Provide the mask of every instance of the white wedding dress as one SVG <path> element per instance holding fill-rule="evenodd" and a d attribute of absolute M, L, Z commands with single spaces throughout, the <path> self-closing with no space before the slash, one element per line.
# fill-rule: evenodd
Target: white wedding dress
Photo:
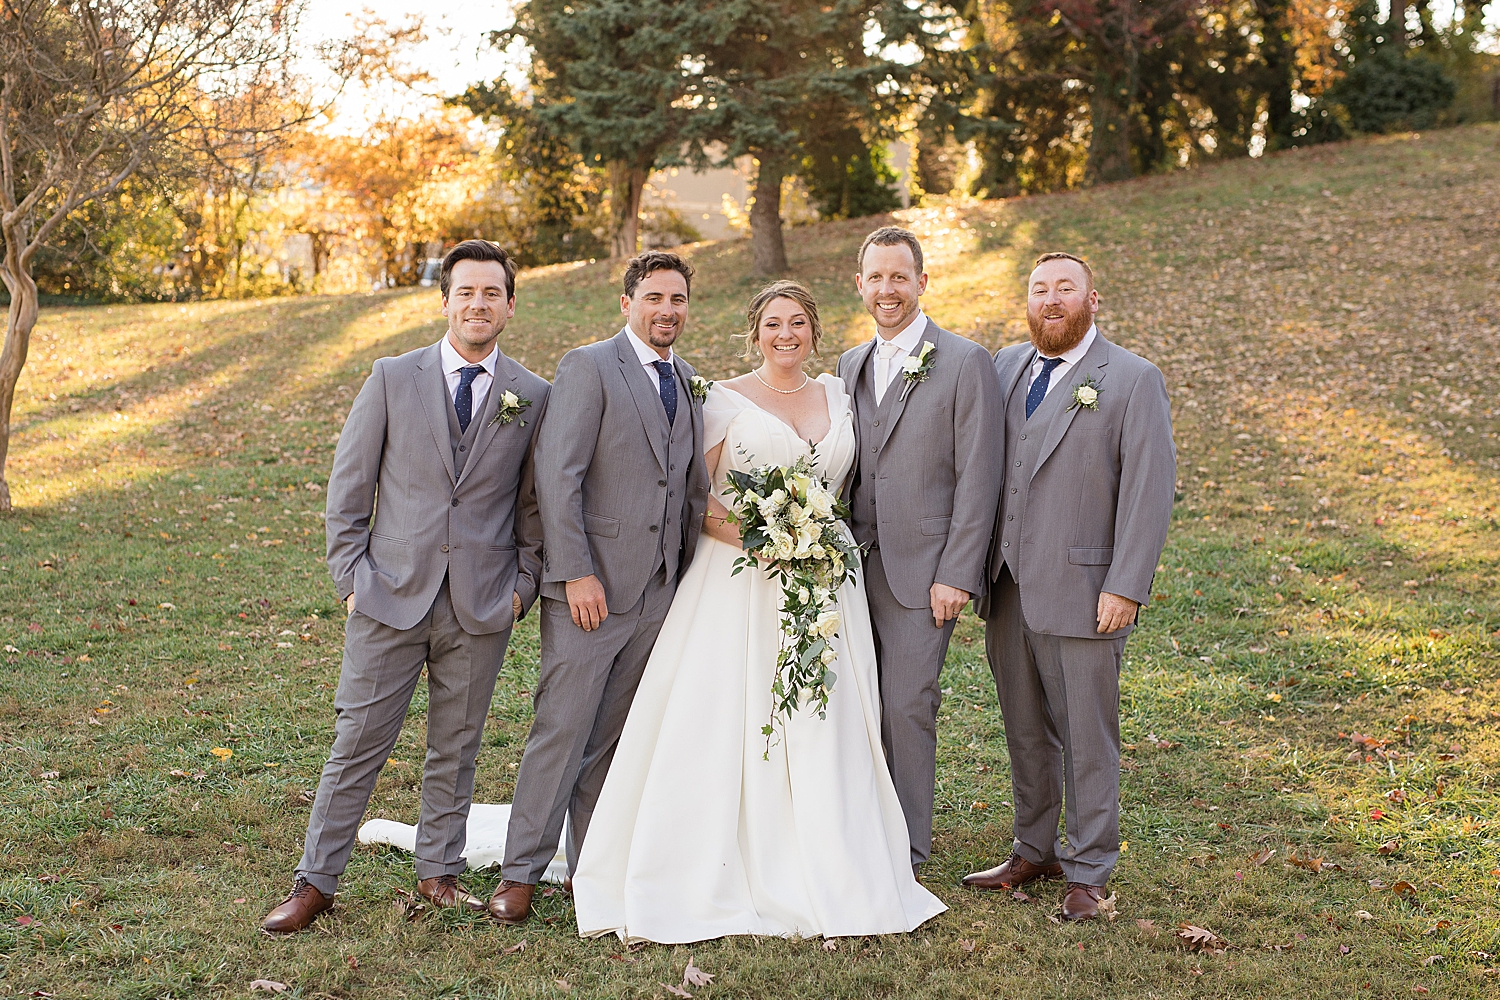
<path fill-rule="evenodd" d="M 881 749 L 876 659 L 862 580 L 845 584 L 837 595 L 842 621 L 833 671 L 837 674 L 824 720 L 806 707 L 779 727 L 766 761 L 763 728 L 770 716 L 772 675 L 779 645 L 779 583 L 752 569 L 730 576 L 739 549 L 704 535 L 682 581 L 644 673 L 593 817 L 572 885 L 580 934 L 675 944 L 740 934 L 831 937 L 908 932 L 947 908 L 913 878 L 906 824 Z M 789 465 L 810 452 L 793 428 L 732 390 L 716 385 L 704 403 L 706 449 L 724 441 L 714 479 L 722 491 L 726 471 L 768 464 Z M 815 450 L 818 472 L 836 488 L 853 464 L 857 444 L 844 382 L 826 373 L 817 380 L 827 393 L 831 428 Z"/>

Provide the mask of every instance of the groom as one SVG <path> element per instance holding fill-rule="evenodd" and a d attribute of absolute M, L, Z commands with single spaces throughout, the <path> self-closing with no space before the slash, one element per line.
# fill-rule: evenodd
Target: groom
<path fill-rule="evenodd" d="M 1126 640 L 1149 593 L 1166 537 L 1174 498 L 1175 458 L 1169 403 L 1163 377 L 1155 365 L 1106 340 L 1093 324 L 1099 299 L 1090 265 L 1070 253 L 1048 253 L 1039 259 L 1029 279 L 1027 316 L 1031 341 L 998 351 L 995 362 L 1005 395 L 1003 434 L 994 447 L 1007 458 L 1004 491 L 991 549 L 991 597 L 979 610 L 986 619 L 986 648 L 1000 697 L 1012 772 L 1015 838 L 1010 858 L 995 868 L 966 876 L 963 884 L 984 889 L 1013 889 L 1039 879 L 1067 878 L 1061 916 L 1071 921 L 1095 917 L 1119 854 L 1119 672 Z M 1066 793 L 1066 848 L 1058 839 L 1058 818 Z"/>
<path fill-rule="evenodd" d="M 676 254 L 649 250 L 627 262 L 620 306 L 628 324 L 613 338 L 571 350 L 559 363 L 547 412 L 538 435 L 535 481 L 544 534 L 540 675 L 534 695 L 535 715 L 517 779 L 500 882 L 488 910 L 500 923 L 517 924 L 527 920 L 534 890 L 555 853 L 566 815 L 570 819 L 566 861 L 571 876 L 641 675 L 676 591 L 679 576 L 694 555 L 706 507 L 709 479 L 704 463 L 702 411 L 692 389 L 695 371 L 671 350 L 687 320 L 692 267 Z"/>
<path fill-rule="evenodd" d="M 985 589 L 985 558 L 1000 491 L 1004 459 L 992 446 L 992 434 L 1001 422 L 1000 385 L 988 352 L 976 343 L 941 329 L 923 314 L 919 300 L 927 285 L 921 246 L 911 231 L 887 226 L 869 234 L 860 249 L 856 286 L 877 327 L 875 338 L 842 354 L 836 372 L 851 389 L 858 442 L 858 462 L 849 497 L 854 537 L 866 549 L 865 578 L 879 671 L 883 748 L 907 822 L 913 871 L 930 856 L 936 756 L 936 723 L 941 697 L 939 678 L 955 622 L 965 603 Z"/>
<path fill-rule="evenodd" d="M 398 736 L 425 665 L 428 685 L 427 746 L 415 850 L 419 893 L 433 905 L 483 910 L 484 903 L 458 886 L 481 733 L 513 623 L 537 596 L 541 571 L 541 525 L 525 480 L 536 419 L 548 395 L 549 384 L 500 352 L 496 339 L 514 314 L 514 259 L 488 241 L 470 240 L 457 245 L 442 259 L 439 282 L 448 329 L 440 342 L 404 355 L 376 360 L 342 430 L 327 488 L 327 559 L 334 583 L 348 610 L 332 753 L 321 775 L 292 892 L 261 923 L 265 932 L 298 932 L 333 904 L 336 887 L 353 847 L 358 823 Z"/>

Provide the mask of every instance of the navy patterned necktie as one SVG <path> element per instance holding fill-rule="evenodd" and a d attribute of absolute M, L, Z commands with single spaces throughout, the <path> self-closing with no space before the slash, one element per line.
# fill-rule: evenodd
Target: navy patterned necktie
<path fill-rule="evenodd" d="M 1032 383 L 1026 399 L 1026 416 L 1028 420 L 1044 399 L 1048 390 L 1051 375 L 1054 369 L 1063 363 L 1064 358 L 1044 358 L 1041 371 Z"/>
<path fill-rule="evenodd" d="M 659 392 L 669 424 L 674 424 L 677 407 L 677 392 L 671 363 L 665 361 L 653 361 L 659 378 Z"/>
<path fill-rule="evenodd" d="M 460 376 L 460 384 L 454 396 L 455 409 L 461 433 L 466 432 L 472 419 L 472 406 L 473 394 L 472 385 L 475 379 L 485 369 L 479 365 L 464 366 L 459 370 Z"/>

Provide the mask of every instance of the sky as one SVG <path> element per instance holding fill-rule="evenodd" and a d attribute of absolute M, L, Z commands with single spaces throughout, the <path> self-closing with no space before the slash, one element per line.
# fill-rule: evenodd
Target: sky
<path fill-rule="evenodd" d="M 504 55 L 488 45 L 487 32 L 510 25 L 512 0 L 424 0 L 416 5 L 407 0 L 309 0 L 300 22 L 299 43 L 309 55 L 320 43 L 349 37 L 354 16 L 367 9 L 394 25 L 404 23 L 414 11 L 423 14 L 429 40 L 412 53 L 409 62 L 432 73 L 442 94 L 459 94 L 472 83 L 495 78 L 508 70 Z M 340 103 L 335 125 L 339 130 L 358 131 L 371 107 L 365 95 L 346 93 Z M 303 71 L 322 88 L 332 91 L 335 84 L 327 69 L 309 57 Z"/>

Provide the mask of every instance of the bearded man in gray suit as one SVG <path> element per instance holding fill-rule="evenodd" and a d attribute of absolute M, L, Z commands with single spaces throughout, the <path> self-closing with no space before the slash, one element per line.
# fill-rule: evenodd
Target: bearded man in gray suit
<path fill-rule="evenodd" d="M 852 396 L 859 452 L 849 494 L 852 534 L 867 551 L 864 574 L 879 671 L 883 747 L 908 827 L 913 870 L 930 857 L 936 757 L 936 722 L 941 699 L 939 678 L 956 619 L 966 603 L 985 589 L 985 558 L 1000 491 L 1004 457 L 992 446 L 1001 418 L 999 382 L 987 349 L 941 328 L 922 313 L 919 300 L 928 285 L 920 243 L 910 231 L 887 226 L 871 233 L 861 246 L 856 284 L 876 324 L 876 337 L 842 354 L 836 369 Z"/>
<path fill-rule="evenodd" d="M 536 483 L 544 536 L 540 676 L 534 695 L 535 715 L 517 778 L 500 884 L 488 905 L 493 918 L 512 925 L 528 918 L 534 888 L 554 856 L 566 816 L 568 821 L 567 862 L 571 876 L 637 687 L 676 590 L 678 579 L 694 555 L 707 503 L 709 476 L 704 463 L 700 386 L 693 369 L 671 350 L 687 321 L 692 267 L 676 254 L 650 250 L 627 262 L 620 305 L 628 324 L 612 338 L 572 350 L 559 362 L 549 406 L 537 438 Z"/>
<path fill-rule="evenodd" d="M 979 610 L 987 618 L 986 648 L 998 688 L 1011 764 L 1015 815 L 1012 854 L 1002 865 L 964 878 L 966 886 L 1009 890 L 1039 879 L 1067 878 L 1061 914 L 1070 921 L 1095 917 L 1119 855 L 1119 673 L 1126 639 L 1149 595 L 1170 522 L 1176 471 L 1169 402 L 1162 373 L 1151 363 L 1105 339 L 1093 324 L 1099 299 L 1088 263 L 1070 253 L 1042 255 L 1029 279 L 1027 315 L 1031 342 L 999 350 L 994 361 L 1005 393 L 1003 435 L 1006 477 L 991 553 L 991 597 Z M 1058 818 L 1066 796 L 1066 848 L 1058 839 Z"/>
<path fill-rule="evenodd" d="M 393 358 L 376 360 L 340 435 L 327 490 L 327 560 L 338 594 L 347 606 L 344 659 L 334 700 L 336 715 L 333 750 L 320 779 L 292 892 L 261 923 L 271 933 L 297 932 L 330 907 L 378 775 L 396 742 L 424 666 L 428 679 L 427 745 L 415 849 L 419 893 L 432 904 L 484 911 L 484 901 L 459 887 L 478 747 L 511 629 L 537 596 L 541 574 L 541 527 L 528 479 L 535 412 L 547 401 L 548 383 L 499 351 L 497 338 L 515 312 L 514 259 L 493 243 L 472 239 L 456 246 L 443 258 L 439 281 L 448 331 L 439 343 Z"/>

